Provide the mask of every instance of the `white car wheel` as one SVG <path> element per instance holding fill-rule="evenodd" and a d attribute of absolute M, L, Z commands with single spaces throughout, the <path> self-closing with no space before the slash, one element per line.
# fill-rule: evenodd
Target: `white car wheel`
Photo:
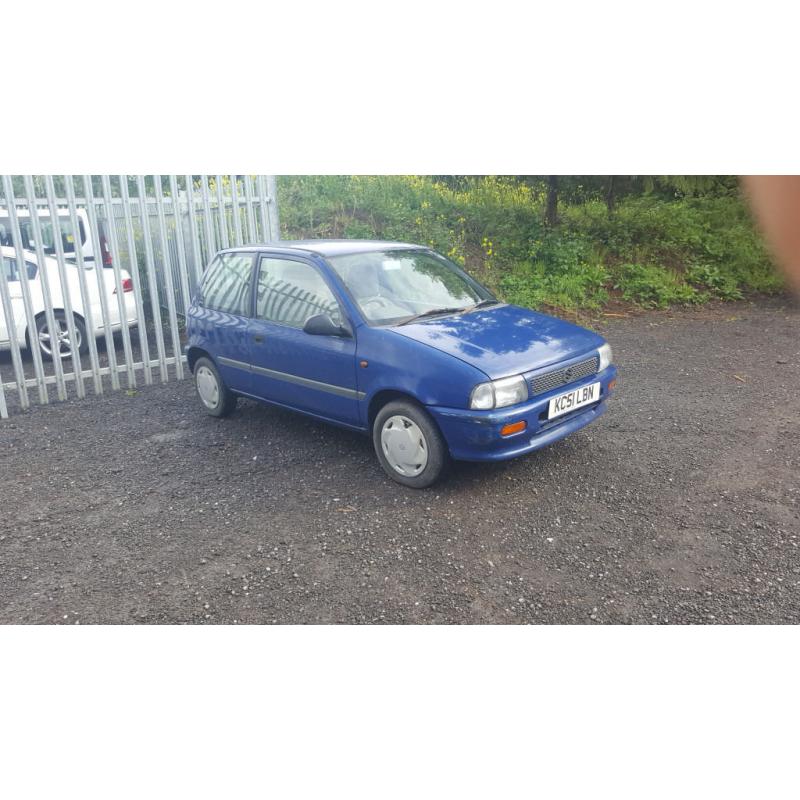
<path fill-rule="evenodd" d="M 54 311 L 55 330 L 51 331 L 45 315 L 41 315 L 37 320 L 36 329 L 36 342 L 43 356 L 49 359 L 58 358 L 63 359 L 71 357 L 73 352 L 73 344 L 79 353 L 85 353 L 87 349 L 85 328 L 81 318 L 73 317 L 74 322 L 75 342 L 71 342 L 66 316 L 63 311 Z"/>

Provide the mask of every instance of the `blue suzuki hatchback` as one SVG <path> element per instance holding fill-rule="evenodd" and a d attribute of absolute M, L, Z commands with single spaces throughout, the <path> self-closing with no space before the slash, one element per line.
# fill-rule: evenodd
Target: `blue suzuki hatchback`
<path fill-rule="evenodd" d="M 371 435 L 380 464 L 392 479 L 415 488 L 427 487 L 438 478 L 450 459 L 489 461 L 518 457 L 562 438 L 600 417 L 617 376 L 609 346 L 598 334 L 558 319 L 502 302 L 452 262 L 428 248 L 393 242 L 316 240 L 241 247 L 221 251 L 208 268 L 189 311 L 187 356 L 200 400 L 208 413 L 224 417 L 235 408 L 238 396 L 254 398 Z"/>

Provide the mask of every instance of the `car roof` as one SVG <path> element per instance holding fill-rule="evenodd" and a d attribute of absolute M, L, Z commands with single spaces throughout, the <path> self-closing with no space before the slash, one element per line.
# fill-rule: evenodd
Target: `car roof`
<path fill-rule="evenodd" d="M 371 252 L 389 250 L 428 249 L 422 245 L 390 241 L 370 240 L 322 239 L 309 239 L 307 240 L 294 240 L 265 243 L 251 244 L 238 247 L 226 248 L 223 252 L 249 251 L 280 251 L 285 252 L 294 250 L 306 253 L 313 253 L 324 256 L 346 255 L 364 252 Z"/>
<path fill-rule="evenodd" d="M 0 251 L 3 257 L 14 258 L 16 257 L 16 249 L 12 246 L 4 246 L 0 246 Z M 27 250 L 23 249 L 22 251 L 23 257 L 27 259 L 35 258 L 35 253 L 31 252 Z"/>
<path fill-rule="evenodd" d="M 3 257 L 6 257 L 16 259 L 16 249 L 12 246 L 4 246 L 0 246 L 0 251 Z M 38 255 L 33 251 L 22 248 L 21 252 L 24 259 L 31 262 L 36 263 L 38 262 Z M 50 262 L 57 263 L 56 259 L 45 254 L 45 261 Z M 67 263 L 71 263 L 68 259 Z"/>

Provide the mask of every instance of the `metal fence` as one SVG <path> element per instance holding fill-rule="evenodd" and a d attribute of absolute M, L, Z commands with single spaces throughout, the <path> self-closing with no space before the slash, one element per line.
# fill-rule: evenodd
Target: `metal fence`
<path fill-rule="evenodd" d="M 58 400 L 123 388 L 184 377 L 183 318 L 206 265 L 217 250 L 247 243 L 277 241 L 280 237 L 274 176 L 86 176 L 2 176 L 0 215 L 0 418 L 7 418 L 12 410 L 52 401 L 52 387 Z"/>

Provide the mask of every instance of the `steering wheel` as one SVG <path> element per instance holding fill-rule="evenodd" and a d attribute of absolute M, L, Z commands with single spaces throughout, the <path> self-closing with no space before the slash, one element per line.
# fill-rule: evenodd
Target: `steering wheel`
<path fill-rule="evenodd" d="M 384 308 L 388 306 L 388 304 L 385 299 L 377 295 L 362 301 L 362 305 L 366 307 L 372 304 L 377 304 L 379 307 Z"/>

